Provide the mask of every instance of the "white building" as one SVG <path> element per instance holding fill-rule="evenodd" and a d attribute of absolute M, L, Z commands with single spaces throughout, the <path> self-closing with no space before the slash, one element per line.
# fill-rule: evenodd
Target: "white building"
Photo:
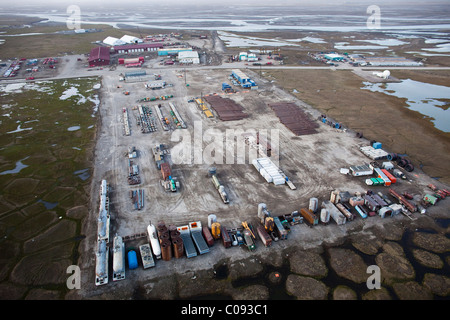
<path fill-rule="evenodd" d="M 103 40 L 103 43 L 109 46 L 114 46 L 125 45 L 126 43 L 124 41 L 114 37 L 109 36 Z"/>
<path fill-rule="evenodd" d="M 120 38 L 120 40 L 128 44 L 144 43 L 143 42 L 143 40 L 133 36 L 125 35 L 124 36 Z"/>
<path fill-rule="evenodd" d="M 178 59 L 180 63 L 191 64 L 198 64 L 200 63 L 199 56 L 197 51 L 182 51 L 178 53 Z"/>

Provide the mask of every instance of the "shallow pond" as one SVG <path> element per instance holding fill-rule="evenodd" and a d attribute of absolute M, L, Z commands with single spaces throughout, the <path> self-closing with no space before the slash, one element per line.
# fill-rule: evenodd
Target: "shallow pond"
<path fill-rule="evenodd" d="M 374 92 L 381 92 L 388 95 L 407 99 L 406 103 L 408 108 L 418 112 L 431 119 L 436 128 L 444 132 L 450 132 L 450 110 L 448 107 L 448 101 L 442 101 L 450 99 L 450 87 L 431 84 L 408 79 L 406 79 L 399 83 L 378 83 L 364 82 L 364 87 L 362 89 Z"/>

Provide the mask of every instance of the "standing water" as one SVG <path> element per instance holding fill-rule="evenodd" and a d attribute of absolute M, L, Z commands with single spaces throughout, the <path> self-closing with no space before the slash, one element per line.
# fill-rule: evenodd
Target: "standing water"
<path fill-rule="evenodd" d="M 444 132 L 450 132 L 450 110 L 448 107 L 448 101 L 441 101 L 450 99 L 450 87 L 437 85 L 406 79 L 399 83 L 376 83 L 364 82 L 365 87 L 361 88 L 375 92 L 379 92 L 400 98 L 405 98 L 409 109 L 419 112 L 425 116 L 430 117 L 436 128 Z"/>

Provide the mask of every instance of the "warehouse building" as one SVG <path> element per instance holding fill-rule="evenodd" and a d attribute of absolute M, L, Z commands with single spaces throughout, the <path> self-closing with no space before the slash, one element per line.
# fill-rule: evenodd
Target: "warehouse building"
<path fill-rule="evenodd" d="M 192 51 L 192 48 L 165 48 L 163 49 L 159 49 L 158 52 L 158 56 L 176 55 L 180 52 L 188 51 Z"/>
<path fill-rule="evenodd" d="M 344 60 L 345 57 L 341 55 L 333 53 L 329 53 L 331 54 L 325 54 L 324 56 L 327 60 L 334 61 L 340 61 Z"/>
<path fill-rule="evenodd" d="M 92 49 L 89 56 L 89 64 L 91 67 L 94 66 L 106 66 L 110 64 L 110 55 L 109 48 L 103 47 L 97 47 L 93 49 Z"/>
<path fill-rule="evenodd" d="M 153 52 L 163 48 L 163 45 L 159 43 L 152 43 L 148 44 L 132 44 L 116 46 L 113 47 L 114 52 L 119 54 L 128 53 L 150 52 Z"/>
<path fill-rule="evenodd" d="M 143 40 L 133 36 L 125 35 L 124 36 L 120 38 L 120 40 L 128 44 L 134 44 L 143 43 Z"/>
<path fill-rule="evenodd" d="M 180 63 L 189 64 L 199 64 L 200 60 L 199 61 L 199 56 L 197 51 L 182 51 L 178 53 L 178 60 Z"/>
<path fill-rule="evenodd" d="M 367 57 L 366 60 L 367 64 L 373 66 L 385 67 L 394 66 L 413 66 L 411 67 L 418 66 L 423 66 L 423 62 L 418 62 L 402 57 Z"/>
<path fill-rule="evenodd" d="M 112 46 L 125 45 L 126 43 L 124 41 L 114 37 L 109 36 L 103 40 L 103 43 L 108 46 Z"/>

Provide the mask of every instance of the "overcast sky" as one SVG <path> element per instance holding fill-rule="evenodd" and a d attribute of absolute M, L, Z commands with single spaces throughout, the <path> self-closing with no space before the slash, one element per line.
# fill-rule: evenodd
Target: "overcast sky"
<path fill-rule="evenodd" d="M 424 2 L 425 1 L 411 0 L 275 0 L 277 1 L 271 0 L 43 0 L 39 1 L 35 0 L 18 0 L 14 1 L 8 0 L 0 0 L 0 7 L 6 7 L 10 5 L 18 6 L 25 5 L 33 5 L 40 6 L 48 4 L 50 7 L 52 6 L 87 5 L 97 4 L 100 5 L 123 5 L 127 6 L 133 3 L 146 4 L 172 5 L 179 4 L 193 5 L 206 4 L 216 4 L 222 6 L 234 5 L 238 4 L 243 5 L 258 5 L 262 4 L 267 5 L 275 5 L 279 6 L 284 5 L 324 5 L 332 7 L 333 6 L 346 4 L 351 5 L 376 5 L 407 4 L 416 3 L 427 4 L 434 3 L 449 4 L 450 0 L 432 0 Z"/>

